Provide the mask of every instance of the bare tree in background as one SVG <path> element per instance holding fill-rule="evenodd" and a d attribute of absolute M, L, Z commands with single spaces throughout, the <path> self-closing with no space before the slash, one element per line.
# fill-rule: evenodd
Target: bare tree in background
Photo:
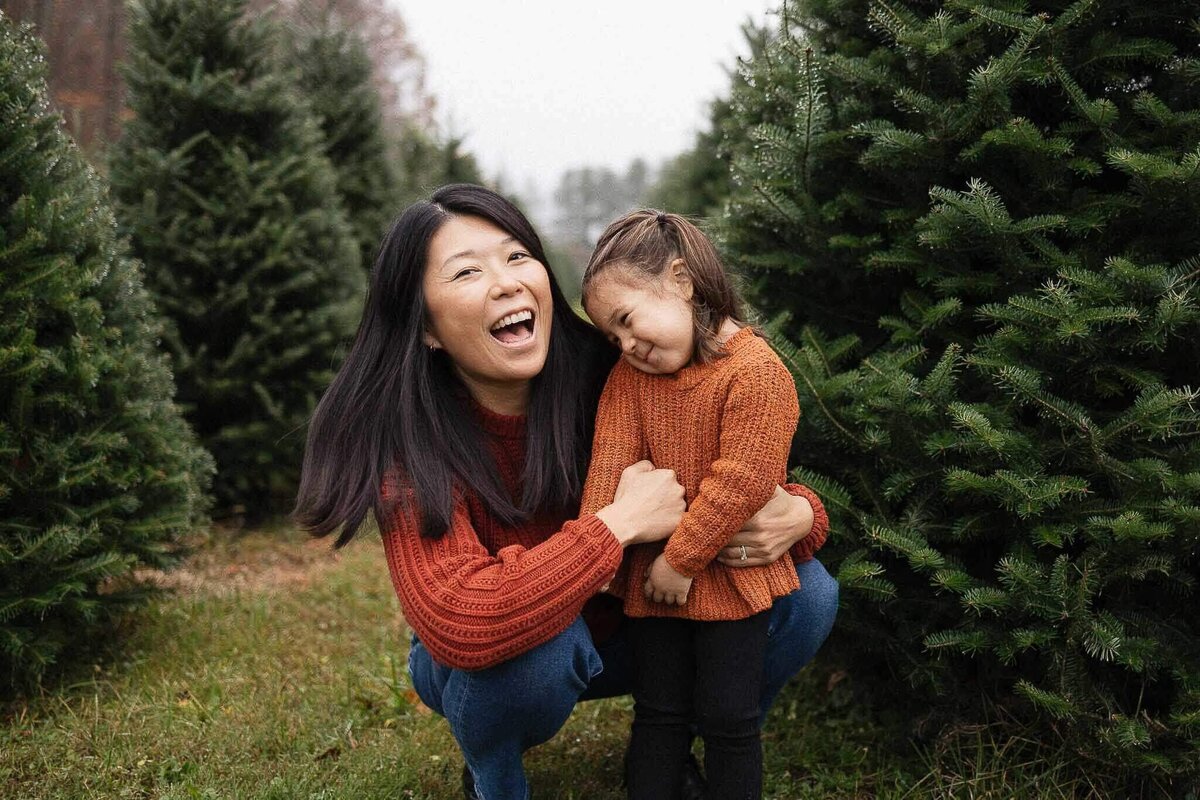
<path fill-rule="evenodd" d="M 623 174 L 611 168 L 603 166 L 585 166 L 566 170 L 562 174 L 552 197 L 557 211 L 552 228 L 553 236 L 580 276 L 592 249 L 603 230 L 616 217 L 644 203 L 652 177 L 651 169 L 643 159 L 635 157 Z"/>
<path fill-rule="evenodd" d="M 124 106 L 124 88 L 117 67 L 123 56 L 125 17 L 123 0 L 0 0 L 0 10 L 19 23 L 32 23 L 47 46 L 49 71 L 48 82 L 53 102 L 63 114 L 68 131 L 85 152 L 92 152 L 118 135 Z"/>
<path fill-rule="evenodd" d="M 68 132 L 89 155 L 119 136 L 124 106 L 124 86 L 119 70 L 125 47 L 125 21 L 124 0 L 0 0 L 0 10 L 19 23 L 32 23 L 47 46 L 50 90 L 55 105 L 62 111 Z M 401 12 L 380 0 L 248 0 L 251 13 L 278 12 L 287 25 L 336 26 L 361 35 L 374 67 L 374 85 L 379 92 L 386 125 L 394 131 L 409 125 L 426 131 L 433 128 L 434 99 L 426 88 L 424 59 L 410 38 Z"/>
<path fill-rule="evenodd" d="M 424 58 L 410 37 L 401 11 L 388 5 L 384 0 L 250 0 L 249 5 L 253 11 L 278 13 L 287 24 L 321 29 L 328 28 L 350 31 L 362 38 L 373 65 L 373 81 L 379 95 L 386 125 L 395 131 L 408 124 L 427 130 L 433 128 L 434 99 L 426 87 Z"/>

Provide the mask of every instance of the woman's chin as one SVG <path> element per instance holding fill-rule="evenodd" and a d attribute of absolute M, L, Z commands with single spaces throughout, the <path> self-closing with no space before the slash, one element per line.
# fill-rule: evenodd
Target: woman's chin
<path fill-rule="evenodd" d="M 535 334 L 525 341 L 513 343 L 504 343 L 493 339 L 493 345 L 490 349 L 494 355 L 494 362 L 502 376 L 497 374 L 496 378 L 516 380 L 529 380 L 537 376 L 544 368 L 548 351 L 547 343 Z"/>

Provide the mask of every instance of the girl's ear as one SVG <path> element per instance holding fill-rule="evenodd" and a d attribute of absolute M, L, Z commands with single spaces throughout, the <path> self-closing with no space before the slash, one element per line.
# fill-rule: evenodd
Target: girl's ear
<path fill-rule="evenodd" d="M 694 289 L 692 281 L 687 269 L 686 262 L 681 258 L 675 258 L 668 267 L 672 279 L 676 287 L 680 292 L 685 300 L 691 300 L 693 295 Z"/>

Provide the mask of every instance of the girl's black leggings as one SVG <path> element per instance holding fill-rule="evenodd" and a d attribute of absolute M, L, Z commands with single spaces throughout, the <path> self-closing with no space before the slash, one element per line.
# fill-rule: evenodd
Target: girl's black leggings
<path fill-rule="evenodd" d="M 669 800 L 678 796 L 683 767 L 689 755 L 694 723 L 705 743 L 705 770 L 708 786 L 706 797 L 721 800 L 758 800 L 762 790 L 762 758 L 760 732 L 762 678 L 770 611 L 765 611 L 741 620 L 707 622 L 673 618 L 641 618 L 629 620 L 629 633 L 635 660 L 634 688 L 635 712 L 628 763 L 628 796 L 634 800 Z"/>

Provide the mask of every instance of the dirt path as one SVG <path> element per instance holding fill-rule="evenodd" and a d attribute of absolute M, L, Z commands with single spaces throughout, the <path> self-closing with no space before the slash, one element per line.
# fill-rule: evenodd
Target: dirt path
<path fill-rule="evenodd" d="M 332 550 L 332 539 L 312 539 L 297 531 L 286 528 L 246 531 L 215 528 L 212 532 L 188 545 L 194 551 L 180 567 L 167 571 L 145 569 L 135 572 L 135 579 L 186 595 L 202 594 L 220 596 L 236 593 L 268 593 L 304 589 L 342 561 L 343 552 Z M 373 537 L 363 532 L 350 547 L 365 547 Z"/>

